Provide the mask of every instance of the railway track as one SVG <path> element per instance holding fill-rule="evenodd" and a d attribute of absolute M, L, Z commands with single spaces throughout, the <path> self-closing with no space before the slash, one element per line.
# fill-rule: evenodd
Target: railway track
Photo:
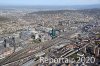
<path fill-rule="evenodd" d="M 60 36 L 59 37 L 52 40 L 44 43 L 40 43 L 39 45 L 34 46 L 30 46 L 24 49 L 23 49 L 18 52 L 14 53 L 10 56 L 7 57 L 0 61 L 0 65 L 2 65 L 10 63 L 18 60 L 29 56 L 33 54 L 35 54 L 42 51 L 47 49 L 52 46 L 63 40 L 65 38 L 61 38 L 61 37 L 65 36 L 64 37 L 67 35 L 68 36 L 68 34 L 66 34 L 66 35 Z M 41 45 L 42 48 L 35 51 L 36 52 L 28 53 L 30 49 L 31 48 L 35 48 L 33 50 L 38 47 L 40 47 Z"/>

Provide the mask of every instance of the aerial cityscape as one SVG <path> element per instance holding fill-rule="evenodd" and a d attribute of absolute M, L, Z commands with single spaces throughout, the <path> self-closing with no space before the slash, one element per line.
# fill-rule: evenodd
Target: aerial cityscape
<path fill-rule="evenodd" d="M 23 1 L 17 0 L 19 1 L 15 0 L 3 0 L 5 1 L 0 1 L 0 66 L 100 66 L 100 8 L 100 4 L 99 0 L 84 0 L 80 1 L 80 0 L 73 1 L 65 0 L 67 1 L 61 0 L 63 1 L 57 0 L 53 1 L 53 0 L 46 2 L 45 3 L 46 0 L 33 1 L 29 0 L 21 0 Z M 36 5 L 31 5 L 34 4 Z"/>

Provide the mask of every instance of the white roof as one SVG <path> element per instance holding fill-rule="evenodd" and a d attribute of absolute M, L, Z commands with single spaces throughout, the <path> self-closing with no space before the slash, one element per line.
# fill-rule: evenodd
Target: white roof
<path fill-rule="evenodd" d="M 65 46 L 65 44 L 60 44 L 62 45 L 56 46 L 54 47 L 58 49 L 61 48 Z"/>
<path fill-rule="evenodd" d="M 44 52 L 40 52 L 35 55 L 37 57 L 41 56 L 45 54 Z"/>

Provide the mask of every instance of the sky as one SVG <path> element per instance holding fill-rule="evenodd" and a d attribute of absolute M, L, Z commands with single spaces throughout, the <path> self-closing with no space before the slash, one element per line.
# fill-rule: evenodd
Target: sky
<path fill-rule="evenodd" d="M 100 4 L 100 0 L 0 0 L 0 5 L 87 5 Z"/>

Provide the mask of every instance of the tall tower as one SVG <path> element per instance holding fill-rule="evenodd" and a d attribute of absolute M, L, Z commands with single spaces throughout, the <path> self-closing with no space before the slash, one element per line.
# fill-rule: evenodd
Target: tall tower
<path fill-rule="evenodd" d="M 6 49 L 7 45 L 6 47 L 7 41 L 4 37 L 4 46 Z"/>

